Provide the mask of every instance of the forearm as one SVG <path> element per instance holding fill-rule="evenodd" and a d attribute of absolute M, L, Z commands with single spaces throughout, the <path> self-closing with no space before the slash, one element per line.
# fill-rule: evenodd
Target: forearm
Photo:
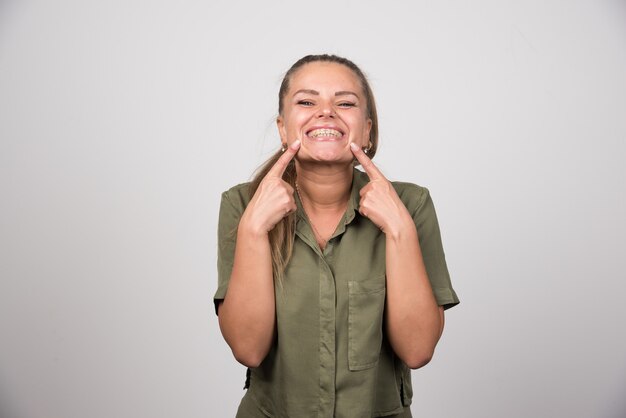
<path fill-rule="evenodd" d="M 403 227 L 396 232 L 386 234 L 386 270 L 387 276 L 386 329 L 390 342 L 396 354 L 411 368 L 417 368 L 426 364 L 431 358 L 442 331 L 443 323 L 443 315 L 435 300 L 422 257 L 417 232 L 412 220 L 408 220 Z"/>
<path fill-rule="evenodd" d="M 249 367 L 257 367 L 269 351 L 274 337 L 275 319 L 275 303 L 270 244 L 266 233 L 255 233 L 240 225 L 237 236 L 237 241 L 232 272 L 226 297 L 219 309 L 219 321 L 222 334 L 231 348 L 236 359 L 241 363 Z"/>

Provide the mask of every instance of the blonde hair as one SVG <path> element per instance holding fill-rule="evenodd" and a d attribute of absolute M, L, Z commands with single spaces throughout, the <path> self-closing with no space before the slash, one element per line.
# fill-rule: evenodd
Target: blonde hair
<path fill-rule="evenodd" d="M 289 89 L 291 78 L 300 68 L 309 63 L 316 62 L 327 62 L 341 64 L 352 70 L 359 80 L 366 100 L 366 108 L 367 116 L 372 122 L 370 132 L 370 147 L 367 154 L 372 159 L 376 152 L 378 144 L 378 125 L 377 112 L 373 93 L 365 75 L 356 64 L 345 58 L 334 55 L 323 54 L 321 55 L 308 55 L 296 61 L 284 75 L 279 91 L 279 100 L 278 113 L 282 116 L 284 99 Z M 295 232 L 296 214 L 291 213 L 280 221 L 269 233 L 269 238 L 272 258 L 273 276 L 281 285 L 285 269 L 292 255 Z M 282 150 L 277 150 L 257 171 L 249 186 L 250 198 L 254 195 L 264 177 L 275 164 L 282 154 Z M 291 160 L 283 175 L 283 180 L 295 188 L 296 178 L 295 160 Z"/>

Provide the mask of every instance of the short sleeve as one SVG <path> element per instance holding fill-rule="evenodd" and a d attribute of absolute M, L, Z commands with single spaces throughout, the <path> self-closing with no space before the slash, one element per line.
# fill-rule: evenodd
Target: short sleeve
<path fill-rule="evenodd" d="M 237 194 L 232 189 L 222 194 L 219 214 L 218 229 L 218 250 L 217 259 L 218 281 L 218 287 L 214 297 L 214 301 L 216 312 L 219 302 L 225 298 L 233 266 L 236 243 L 237 229 L 244 207 L 242 200 L 237 198 Z"/>
<path fill-rule="evenodd" d="M 435 208 L 428 189 L 413 185 L 411 194 L 416 194 L 408 198 L 409 206 L 408 208 L 414 220 L 417 229 L 420 246 L 424 262 L 431 286 L 438 304 L 446 309 L 448 309 L 458 304 L 459 300 L 452 286 L 443 248 L 439 225 L 435 210 Z"/>

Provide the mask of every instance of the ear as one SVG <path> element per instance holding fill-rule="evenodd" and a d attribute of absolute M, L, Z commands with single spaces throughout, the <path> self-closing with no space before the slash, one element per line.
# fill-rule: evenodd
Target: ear
<path fill-rule="evenodd" d="M 287 143 L 287 137 L 283 118 L 279 115 L 276 120 L 276 122 L 279 134 L 281 138 L 281 142 L 284 143 L 282 144 Z"/>

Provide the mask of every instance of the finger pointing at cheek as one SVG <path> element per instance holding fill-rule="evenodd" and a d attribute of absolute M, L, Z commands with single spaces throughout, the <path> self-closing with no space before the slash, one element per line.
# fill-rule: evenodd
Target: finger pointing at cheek
<path fill-rule="evenodd" d="M 266 176 L 275 177 L 281 178 L 290 162 L 296 155 L 300 147 L 301 142 L 300 140 L 296 140 L 286 149 L 282 156 L 281 156 L 270 170 Z"/>
<path fill-rule="evenodd" d="M 290 162 L 297 153 L 301 143 L 298 139 L 288 147 L 268 172 L 261 182 L 243 214 L 240 224 L 250 229 L 256 233 L 269 233 L 275 226 L 279 222 L 286 216 L 296 211 L 296 205 L 294 197 L 294 188 L 281 178 Z"/>
<path fill-rule="evenodd" d="M 382 173 L 375 165 L 372 161 L 363 151 L 359 146 L 354 143 L 351 143 L 350 146 L 353 153 L 367 174 L 371 181 L 382 179 L 386 179 Z"/>
<path fill-rule="evenodd" d="M 350 143 L 351 150 L 365 171 L 371 181 L 361 189 L 359 211 L 362 215 L 368 218 L 385 233 L 395 233 L 407 224 L 412 221 L 406 208 L 398 196 L 393 186 L 365 153 L 356 144 Z"/>

